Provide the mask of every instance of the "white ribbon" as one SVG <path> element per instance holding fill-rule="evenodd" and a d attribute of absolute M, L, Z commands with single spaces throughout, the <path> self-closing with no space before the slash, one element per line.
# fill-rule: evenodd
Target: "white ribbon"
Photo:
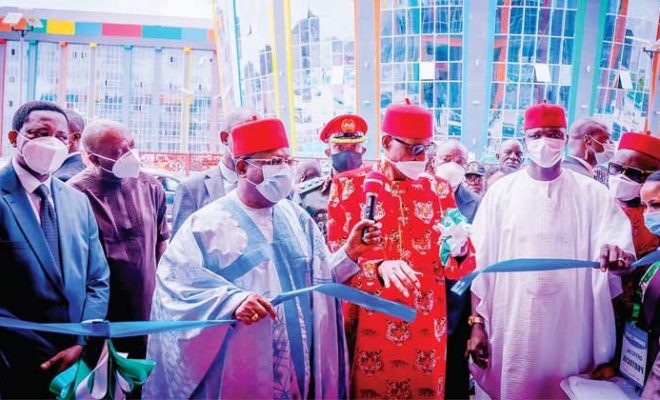
<path fill-rule="evenodd" d="M 80 383 L 76 389 L 75 400 L 100 400 L 104 398 L 108 392 L 108 384 L 110 376 L 109 371 L 109 366 L 110 356 L 107 341 L 104 344 L 103 349 L 96 366 Z M 123 400 L 126 398 L 125 393 L 132 391 L 129 383 L 117 372 L 115 372 L 115 380 L 116 382 L 113 399 L 118 400 Z M 123 357 L 127 357 L 127 353 L 119 353 Z"/>

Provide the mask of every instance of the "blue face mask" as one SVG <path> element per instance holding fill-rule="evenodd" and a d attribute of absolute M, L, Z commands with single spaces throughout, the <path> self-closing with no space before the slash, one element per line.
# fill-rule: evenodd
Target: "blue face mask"
<path fill-rule="evenodd" d="M 660 210 L 655 212 L 647 213 L 644 214 L 644 219 L 646 227 L 654 234 L 657 236 L 660 236 Z"/>

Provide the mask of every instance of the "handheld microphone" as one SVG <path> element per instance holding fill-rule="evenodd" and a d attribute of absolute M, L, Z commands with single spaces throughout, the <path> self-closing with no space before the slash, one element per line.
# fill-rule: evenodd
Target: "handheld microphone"
<path fill-rule="evenodd" d="M 364 181 L 363 187 L 366 197 L 367 202 L 363 217 L 365 219 L 374 221 L 377 204 L 377 200 L 383 189 L 384 183 L 387 179 L 384 175 L 376 171 L 371 171 L 366 177 Z M 363 242 L 368 229 L 369 228 L 364 228 L 362 235 Z"/>

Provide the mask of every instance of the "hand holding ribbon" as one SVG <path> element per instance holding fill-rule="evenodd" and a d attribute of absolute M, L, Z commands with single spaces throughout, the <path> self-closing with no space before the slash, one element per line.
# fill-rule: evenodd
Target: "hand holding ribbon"
<path fill-rule="evenodd" d="M 509 272 L 519 272 L 542 271 L 582 268 L 601 268 L 601 262 L 603 259 L 601 256 L 601 261 L 589 261 L 558 259 L 520 259 L 501 261 L 485 268 L 481 270 L 475 271 L 467 275 L 453 285 L 451 291 L 460 295 L 464 293 L 469 287 L 476 277 L 482 273 Z M 630 264 L 630 268 L 636 268 L 653 264 L 655 262 L 660 261 L 660 250 L 657 250 Z"/>

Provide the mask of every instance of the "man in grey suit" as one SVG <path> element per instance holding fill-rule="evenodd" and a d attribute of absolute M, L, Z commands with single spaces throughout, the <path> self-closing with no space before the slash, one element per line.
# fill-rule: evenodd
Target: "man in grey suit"
<path fill-rule="evenodd" d="M 62 165 L 53 175 L 59 179 L 65 182 L 75 175 L 84 170 L 86 167 L 83 162 L 79 148 L 80 138 L 85 126 L 85 122 L 81 115 L 75 111 L 70 109 L 64 110 L 68 120 L 68 126 L 69 130 L 68 135 L 64 139 L 68 149 L 68 155 Z"/>
<path fill-rule="evenodd" d="M 225 120 L 225 129 L 220 132 L 220 139 L 224 146 L 224 151 L 218 166 L 212 168 L 190 177 L 179 185 L 176 190 L 172 214 L 172 232 L 170 237 L 173 238 L 180 227 L 191 214 L 213 201 L 222 197 L 236 187 L 237 177 L 235 171 L 233 156 L 231 152 L 231 129 L 235 126 L 251 120 L 256 114 L 248 109 L 241 108 L 228 113 Z"/>
<path fill-rule="evenodd" d="M 22 105 L 15 113 L 8 137 L 16 152 L 10 163 L 0 169 L 0 261 L 0 316 L 43 323 L 65 323 L 106 318 L 109 293 L 109 269 L 99 238 L 97 224 L 89 202 L 83 194 L 52 177 L 52 172 L 59 167 L 67 154 L 66 145 L 59 139 L 68 133 L 67 121 L 64 111 L 52 102 L 34 101 Z M 49 383 L 58 372 L 67 368 L 81 356 L 84 339 L 79 337 L 4 328 L 0 328 L 0 398 L 39 398 L 54 397 L 49 392 Z"/>
<path fill-rule="evenodd" d="M 447 302 L 448 336 L 446 361 L 447 363 L 445 383 L 445 398 L 469 398 L 469 376 L 468 363 L 464 356 L 467 341 L 470 334 L 470 330 L 467 321 L 471 311 L 469 290 L 461 296 L 450 291 L 455 281 L 447 280 L 446 284 L 447 292 Z M 435 156 L 435 174 L 449 181 L 455 191 L 455 199 L 460 212 L 467 218 L 468 222 L 472 223 L 481 199 L 478 195 L 469 190 L 464 182 L 468 161 L 468 152 L 464 145 L 454 139 L 449 139 L 438 144 Z"/>
<path fill-rule="evenodd" d="M 608 129 L 604 124 L 595 119 L 587 117 L 584 117 L 577 120 L 571 127 L 569 132 L 568 147 L 568 155 L 562 162 L 562 168 L 571 170 L 580 174 L 591 177 L 604 184 L 607 185 L 608 181 L 607 164 L 612 158 L 615 152 L 615 145 L 611 139 Z"/>

